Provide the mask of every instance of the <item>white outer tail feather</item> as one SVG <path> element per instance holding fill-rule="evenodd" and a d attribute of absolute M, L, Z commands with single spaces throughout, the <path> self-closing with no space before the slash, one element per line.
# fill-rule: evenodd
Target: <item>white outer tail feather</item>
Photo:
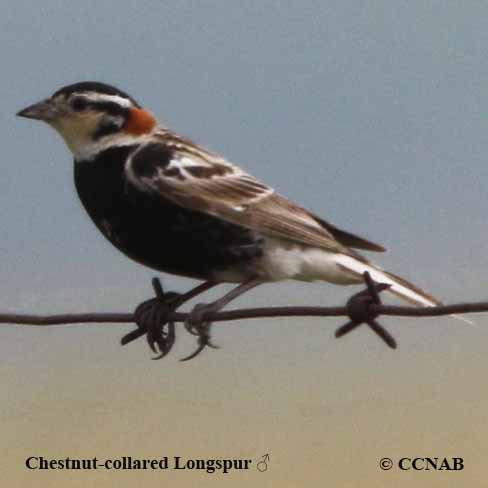
<path fill-rule="evenodd" d="M 335 259 L 336 263 L 349 271 L 361 276 L 367 271 L 375 282 L 384 283 L 391 285 L 388 291 L 414 304 L 426 307 L 439 305 L 441 303 L 418 288 L 399 277 L 397 277 L 369 263 L 365 263 L 348 255 L 340 254 L 336 254 Z"/>
<path fill-rule="evenodd" d="M 374 282 L 390 284 L 391 286 L 388 291 L 402 298 L 411 303 L 425 307 L 431 307 L 443 304 L 442 303 L 419 288 L 400 277 L 391 274 L 375 266 L 370 263 L 366 263 L 347 255 L 341 254 L 337 254 L 334 259 L 338 265 L 349 271 L 362 276 L 364 272 L 368 271 Z M 460 315 L 450 315 L 451 317 L 471 325 L 476 325 L 474 322 Z"/>

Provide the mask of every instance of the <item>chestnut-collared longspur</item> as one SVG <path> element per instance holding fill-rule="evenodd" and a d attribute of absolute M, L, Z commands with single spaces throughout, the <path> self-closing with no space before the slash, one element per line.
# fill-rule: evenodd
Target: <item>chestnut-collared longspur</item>
<path fill-rule="evenodd" d="M 75 185 L 82 204 L 97 227 L 110 242 L 131 259 L 156 270 L 203 280 L 207 283 L 205 289 L 222 282 L 236 282 L 239 286 L 209 306 L 213 310 L 218 310 L 245 291 L 261 283 L 290 279 L 308 281 L 320 280 L 342 285 L 362 283 L 364 272 L 369 272 L 373 280 L 390 285 L 389 291 L 417 305 L 432 306 L 440 302 L 402 278 L 380 269 L 354 249 L 380 252 L 386 250 L 382 246 L 340 229 L 277 193 L 270 187 L 220 156 L 173 132 L 157 122 L 154 116 L 127 94 L 112 86 L 96 82 L 80 82 L 59 89 L 50 97 L 19 112 L 19 116 L 45 121 L 62 136 L 74 156 Z"/>

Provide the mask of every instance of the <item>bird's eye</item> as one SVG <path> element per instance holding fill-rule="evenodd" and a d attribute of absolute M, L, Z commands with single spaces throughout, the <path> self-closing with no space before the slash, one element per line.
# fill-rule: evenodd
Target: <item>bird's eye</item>
<path fill-rule="evenodd" d="M 82 97 L 76 97 L 71 101 L 71 105 L 74 111 L 81 111 L 85 109 L 88 105 L 88 103 L 86 99 Z"/>

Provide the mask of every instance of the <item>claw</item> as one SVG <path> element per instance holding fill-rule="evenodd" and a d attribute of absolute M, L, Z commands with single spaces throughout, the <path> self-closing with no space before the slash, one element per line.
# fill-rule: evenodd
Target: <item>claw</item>
<path fill-rule="evenodd" d="M 125 345 L 143 335 L 146 334 L 147 342 L 152 351 L 159 356 L 152 359 L 159 359 L 167 355 L 173 346 L 175 341 L 175 324 L 168 321 L 168 318 L 178 304 L 178 299 L 181 295 L 177 293 L 173 292 L 164 293 L 163 289 L 159 280 L 155 278 L 152 283 L 156 297 L 146 301 L 139 305 L 134 313 L 136 323 L 138 328 L 125 335 L 121 340 L 121 344 Z"/>
<path fill-rule="evenodd" d="M 146 338 L 147 342 L 152 351 L 156 354 L 160 353 L 159 352 L 155 345 L 162 341 L 162 330 L 157 326 L 161 325 L 156 321 L 157 314 L 157 304 L 155 303 L 153 308 L 149 311 L 148 316 L 146 321 L 146 331 L 147 329 Z"/>
<path fill-rule="evenodd" d="M 186 357 L 179 360 L 183 362 L 190 360 L 196 357 L 202 352 L 205 347 L 210 347 L 214 349 L 220 348 L 212 343 L 210 337 L 209 332 L 211 324 L 203 326 L 200 331 L 198 335 L 198 347 L 193 353 Z"/>
<path fill-rule="evenodd" d="M 182 362 L 188 361 L 194 358 L 200 354 L 203 350 L 205 348 L 205 344 L 203 343 L 201 343 L 195 351 L 191 354 L 179 360 Z"/>
<path fill-rule="evenodd" d="M 137 325 L 137 329 L 133 330 L 121 338 L 121 344 L 124 345 L 129 343 L 146 334 L 148 344 L 152 351 L 159 355 L 152 359 L 160 359 L 168 354 L 174 345 L 176 337 L 175 332 L 176 327 L 174 322 L 170 320 L 172 313 L 185 302 L 215 286 L 217 283 L 210 281 L 205 282 L 190 290 L 184 294 L 180 294 L 175 292 L 164 292 L 163 288 L 158 278 L 153 278 L 152 284 L 156 297 L 141 303 L 136 309 L 134 313 L 134 320 Z M 208 333 L 206 333 L 207 339 L 200 339 L 202 333 L 198 324 L 186 326 L 190 332 L 199 336 L 199 340 L 203 343 L 203 348 L 206 344 L 215 347 L 209 342 Z M 203 325 L 208 329 L 210 326 L 209 322 Z"/>
<path fill-rule="evenodd" d="M 214 349 L 220 349 L 220 346 L 218 346 L 212 343 L 210 339 L 210 336 L 207 340 L 207 341 L 206 345 L 211 348 Z"/>
<path fill-rule="evenodd" d="M 205 347 L 209 347 L 215 349 L 219 348 L 211 342 L 210 330 L 212 323 L 209 321 L 204 320 L 206 314 L 210 312 L 214 311 L 212 304 L 196 304 L 190 314 L 184 325 L 186 330 L 193 335 L 198 336 L 198 348 L 193 353 L 186 357 L 181 359 L 180 361 L 187 361 L 193 359 L 202 352 Z"/>
<path fill-rule="evenodd" d="M 164 329 L 165 325 L 164 315 L 167 315 L 168 311 L 165 306 L 161 304 L 166 310 L 162 313 L 160 312 L 159 307 L 155 304 L 154 308 L 150 311 L 149 316 L 146 339 L 148 344 L 153 352 L 157 354 L 165 350 L 166 348 L 165 340 L 164 335 Z"/>
<path fill-rule="evenodd" d="M 167 325 L 168 332 L 158 344 L 160 352 L 158 356 L 152 358 L 153 360 L 157 360 L 161 359 L 167 355 L 173 347 L 175 340 L 175 326 L 174 322 L 169 322 Z"/>
<path fill-rule="evenodd" d="M 204 321 L 205 314 L 209 311 L 209 306 L 205 304 L 200 303 L 195 305 L 184 324 L 185 328 L 189 333 L 193 335 L 200 336 L 202 327 L 211 325 L 208 321 Z"/>
<path fill-rule="evenodd" d="M 196 325 L 195 324 L 191 324 L 187 321 L 185 321 L 184 326 L 187 331 L 188 332 L 192 335 L 197 336 L 199 335 L 199 331 Z"/>

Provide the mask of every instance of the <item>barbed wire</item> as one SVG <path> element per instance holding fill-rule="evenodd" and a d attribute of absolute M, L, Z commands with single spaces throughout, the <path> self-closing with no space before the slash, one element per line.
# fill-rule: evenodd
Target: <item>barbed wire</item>
<path fill-rule="evenodd" d="M 39 326 L 82 324 L 118 324 L 135 323 L 138 328 L 121 338 L 121 344 L 124 345 L 146 334 L 148 342 L 152 350 L 160 355 L 153 359 L 160 359 L 168 354 L 175 342 L 175 323 L 184 323 L 187 330 L 198 337 L 198 347 L 196 351 L 181 361 L 192 359 L 207 346 L 214 347 L 209 340 L 209 328 L 212 323 L 248 319 L 290 317 L 348 317 L 350 321 L 335 330 L 335 336 L 339 338 L 363 324 L 368 325 L 390 348 L 397 348 L 397 343 L 390 333 L 376 320 L 379 316 L 428 317 L 488 312 L 488 302 L 461 303 L 431 307 L 416 308 L 411 306 L 394 306 L 382 304 L 379 294 L 391 286 L 383 283 L 375 283 L 367 272 L 363 275 L 366 285 L 366 289 L 350 297 L 345 306 L 331 307 L 307 306 L 267 307 L 249 308 L 205 313 L 202 320 L 207 326 L 195 329 L 187 325 L 193 314 L 175 311 L 180 304 L 199 293 L 190 292 L 183 301 L 179 300 L 180 294 L 173 292 L 164 292 L 159 279 L 155 277 L 152 282 L 156 297 L 140 304 L 133 313 L 76 313 L 49 315 L 41 315 L 10 313 L 0 313 L 0 324 L 9 324 Z"/>

